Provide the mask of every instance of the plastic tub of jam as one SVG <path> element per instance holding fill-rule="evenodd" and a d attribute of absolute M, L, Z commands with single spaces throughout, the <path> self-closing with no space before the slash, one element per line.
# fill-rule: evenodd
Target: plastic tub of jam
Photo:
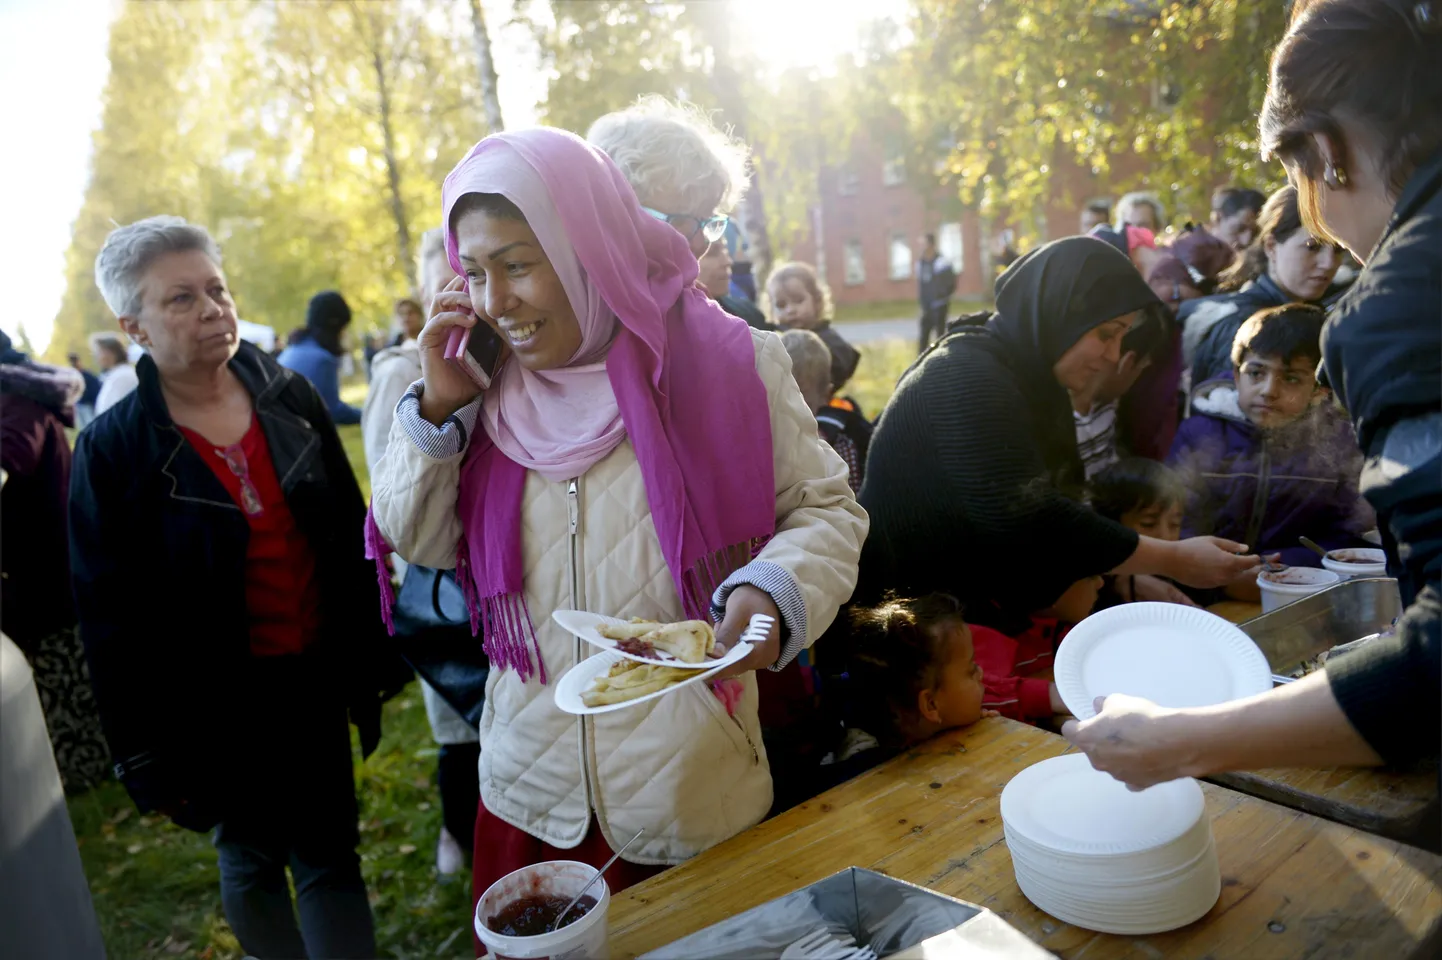
<path fill-rule="evenodd" d="M 564 916 L 562 927 L 547 933 L 561 912 L 595 874 L 595 867 L 575 861 L 549 861 L 523 868 L 497 880 L 478 900 L 474 920 L 475 933 L 495 960 L 591 960 L 607 958 L 607 913 L 610 897 L 604 878 L 596 881 L 575 908 Z"/>
<path fill-rule="evenodd" d="M 1263 612 L 1267 613 L 1299 599 L 1319 592 L 1340 582 L 1343 578 L 1340 574 L 1327 570 L 1308 567 L 1287 567 L 1279 571 L 1270 572 L 1265 570 L 1258 575 L 1257 580 L 1260 589 Z"/>
<path fill-rule="evenodd" d="M 1347 548 L 1329 551 L 1323 559 L 1323 567 L 1341 575 L 1343 579 L 1362 577 L 1387 577 L 1386 554 L 1381 548 Z"/>

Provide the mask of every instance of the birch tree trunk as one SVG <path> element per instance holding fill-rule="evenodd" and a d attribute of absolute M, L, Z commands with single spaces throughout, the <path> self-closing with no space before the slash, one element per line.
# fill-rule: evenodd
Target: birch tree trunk
<path fill-rule="evenodd" d="M 389 80 L 382 48 L 382 39 L 374 19 L 367 15 L 369 29 L 365 31 L 377 87 L 379 116 L 383 139 L 383 155 L 386 168 L 391 210 L 395 224 L 399 256 L 410 290 L 417 289 L 416 265 L 404 202 L 400 185 L 401 181 L 392 116 Z"/>
<path fill-rule="evenodd" d="M 489 132 L 499 132 L 505 129 L 498 93 L 498 79 L 493 62 L 489 37 L 480 0 L 470 0 L 474 45 L 483 105 Z"/>

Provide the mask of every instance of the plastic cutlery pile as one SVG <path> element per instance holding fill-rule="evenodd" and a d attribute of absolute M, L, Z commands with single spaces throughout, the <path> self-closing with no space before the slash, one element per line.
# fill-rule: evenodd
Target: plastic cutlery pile
<path fill-rule="evenodd" d="M 838 938 L 824 928 L 813 932 L 789 945 L 781 954 L 781 960 L 877 960 L 877 954 L 868 946 L 858 946 L 852 937 Z"/>

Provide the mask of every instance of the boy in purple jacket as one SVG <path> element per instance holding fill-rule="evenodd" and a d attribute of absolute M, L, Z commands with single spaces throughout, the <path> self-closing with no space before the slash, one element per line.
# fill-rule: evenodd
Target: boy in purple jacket
<path fill-rule="evenodd" d="M 1180 426 L 1167 461 L 1182 473 L 1188 489 L 1182 537 L 1210 534 L 1235 540 L 1265 554 L 1281 553 L 1281 563 L 1320 567 L 1320 557 L 1297 542 L 1305 535 L 1328 549 L 1368 545 L 1359 535 L 1375 526 L 1374 514 L 1357 492 L 1362 459 L 1352 427 L 1315 380 L 1325 311 L 1309 304 L 1291 304 L 1254 313 L 1238 330 L 1232 349 L 1234 379 L 1217 379 L 1200 385 L 1193 394 L 1192 415 Z"/>

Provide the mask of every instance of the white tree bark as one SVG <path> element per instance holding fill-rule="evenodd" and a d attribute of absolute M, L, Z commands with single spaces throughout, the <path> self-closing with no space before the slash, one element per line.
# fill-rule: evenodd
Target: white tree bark
<path fill-rule="evenodd" d="M 480 0 L 470 0 L 474 42 L 481 94 L 487 123 L 490 132 L 499 132 L 505 129 L 498 93 L 498 79 L 491 53 L 490 41 Z"/>

